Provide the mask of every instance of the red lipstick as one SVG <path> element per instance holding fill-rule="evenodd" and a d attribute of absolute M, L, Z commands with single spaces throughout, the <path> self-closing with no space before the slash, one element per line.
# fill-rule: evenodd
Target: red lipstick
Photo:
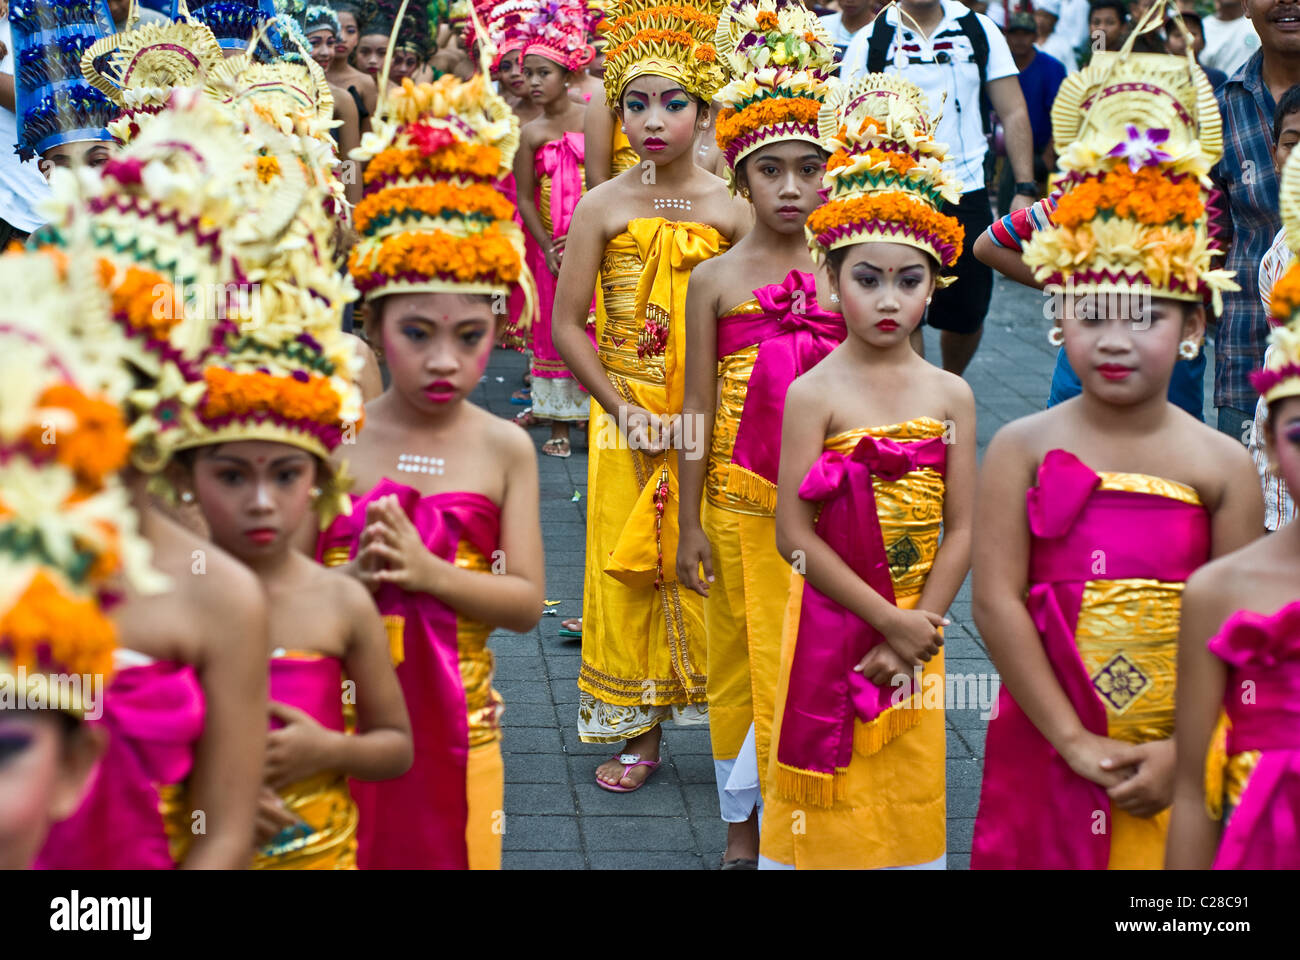
<path fill-rule="evenodd" d="M 886 332 L 893 332 L 899 328 L 898 322 L 891 319 L 883 319 L 876 324 L 877 328 Z"/>
<path fill-rule="evenodd" d="M 658 152 L 666 149 L 668 144 L 662 139 L 654 137 L 650 137 L 645 140 L 643 145 L 646 150 Z"/>
<path fill-rule="evenodd" d="M 1108 380 L 1117 381 L 1125 379 L 1133 372 L 1132 368 L 1127 367 L 1119 364 L 1103 364 L 1096 367 L 1097 372 Z"/>
<path fill-rule="evenodd" d="M 246 531 L 245 535 L 247 539 L 258 545 L 267 545 L 271 543 L 276 539 L 278 532 L 272 528 L 257 528 Z"/>
<path fill-rule="evenodd" d="M 450 381 L 436 381 L 425 388 L 423 392 L 426 398 L 435 403 L 445 403 L 454 399 L 456 395 L 456 388 Z"/>

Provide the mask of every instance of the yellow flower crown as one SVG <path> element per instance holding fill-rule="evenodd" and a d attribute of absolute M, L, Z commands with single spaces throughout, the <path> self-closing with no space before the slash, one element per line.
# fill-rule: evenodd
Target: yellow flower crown
<path fill-rule="evenodd" d="M 43 233 L 58 247 L 68 247 L 83 217 L 98 258 L 98 278 L 111 297 L 113 318 L 127 337 L 122 351 L 136 373 L 137 386 L 128 399 L 133 463 L 147 473 L 161 470 L 203 393 L 202 366 L 244 316 L 253 288 L 248 272 L 274 249 L 294 217 L 298 196 L 307 191 L 304 174 L 264 183 L 258 172 L 270 166 L 298 171 L 293 157 L 268 155 L 237 122 L 233 114 L 194 91 L 174 91 L 169 107 L 146 124 L 131 144 L 99 170 L 60 180 L 49 208 L 50 222 Z"/>
<path fill-rule="evenodd" d="M 82 74 L 89 83 L 104 93 L 123 111 L 106 129 L 121 143 L 129 142 L 140 131 L 140 124 L 163 109 L 173 89 L 199 86 L 223 61 L 223 52 L 210 27 L 195 21 L 178 20 L 173 22 L 138 24 L 131 29 L 103 38 L 86 50 L 81 59 Z M 181 13 L 188 15 L 183 3 Z"/>
<path fill-rule="evenodd" d="M 1266 354 L 1264 367 L 1252 374 L 1252 383 L 1267 403 L 1300 394 L 1300 260 L 1294 259 L 1271 290 L 1269 322 L 1273 325 L 1269 338 L 1270 348 Z M 1288 245 L 1293 253 L 1300 251 L 1300 154 L 1294 154 L 1287 161 L 1282 173 L 1280 192 L 1280 211 Z"/>
<path fill-rule="evenodd" d="M 835 90 L 820 112 L 819 123 L 824 145 L 831 153 L 824 182 L 830 199 L 810 215 L 806 229 L 815 256 L 847 245 L 875 241 L 907 244 L 930 254 L 941 267 L 953 267 L 962 249 L 964 231 L 957 219 L 939 212 L 942 202 L 959 202 L 962 184 L 942 167 L 948 148 L 933 139 L 938 117 L 930 118 L 925 94 L 911 82 L 892 74 L 867 74 L 851 85 Z"/>
<path fill-rule="evenodd" d="M 1202 70 L 1188 59 L 1158 54 L 1130 53 L 1127 45 L 1121 52 L 1096 54 L 1088 67 L 1065 78 L 1052 109 L 1054 139 L 1061 156 L 1053 183 L 1059 195 L 1051 226 L 1036 233 L 1025 245 L 1024 259 L 1050 292 L 1140 292 L 1194 303 L 1210 295 L 1216 314 L 1221 308 L 1221 292 L 1239 289 L 1230 271 L 1211 269 L 1211 258 L 1220 253 L 1212 229 L 1210 169 L 1222 154 L 1222 121 L 1210 84 Z"/>
<path fill-rule="evenodd" d="M 112 345 L 123 339 L 114 332 L 103 292 L 81 278 L 92 266 L 79 260 L 71 270 L 66 256 L 57 250 L 44 253 L 13 252 L 0 257 L 0 282 L 8 295 L 0 322 L 0 511 L 0 675 L 15 679 L 19 668 L 28 673 L 23 690 L 46 698 L 46 706 L 80 715 L 85 705 L 81 688 L 52 681 L 51 674 L 97 675 L 108 678 L 117 632 L 104 610 L 124 574 L 136 588 L 149 593 L 165 588 L 167 581 L 149 567 L 149 546 L 137 533 L 137 519 L 118 473 L 126 464 L 130 449 L 122 407 L 131 379 Z"/>
<path fill-rule="evenodd" d="M 736 168 L 744 158 L 767 142 L 799 139 L 821 146 L 817 117 L 832 86 L 833 49 L 828 35 L 818 19 L 798 0 L 733 0 L 722 14 L 715 36 L 716 48 L 730 66 L 734 79 L 716 95 L 722 108 L 716 123 L 716 139 L 727 163 L 727 182 L 734 192 Z"/>
<path fill-rule="evenodd" d="M 364 174 L 365 196 L 354 212 L 354 224 L 362 239 L 349 256 L 349 270 L 361 292 L 371 298 L 397 293 L 454 292 L 507 297 L 515 284 L 523 284 L 528 303 L 524 317 L 531 318 L 535 301 L 531 277 L 524 264 L 524 235 L 513 219 L 515 207 L 496 193 L 498 181 L 509 173 L 519 142 L 519 120 L 503 99 L 491 91 L 481 74 L 464 83 L 449 74 L 434 82 L 417 85 L 405 78 L 402 88 L 388 93 L 379 108 L 373 130 L 351 156 L 368 164 Z"/>
<path fill-rule="evenodd" d="M 598 28 L 604 35 L 606 45 L 604 75 L 607 103 L 616 105 L 627 83 L 642 75 L 662 76 L 680 83 L 685 91 L 707 103 L 726 82 L 727 75 L 713 42 L 724 0 L 699 0 L 692 4 L 666 4 L 649 0 L 618 0 L 609 7 L 607 17 Z"/>

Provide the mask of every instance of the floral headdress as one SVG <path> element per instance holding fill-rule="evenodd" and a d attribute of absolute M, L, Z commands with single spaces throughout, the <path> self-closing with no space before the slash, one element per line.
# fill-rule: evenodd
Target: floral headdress
<path fill-rule="evenodd" d="M 688 93 L 708 103 L 727 80 L 727 73 L 719 60 L 714 41 L 723 0 L 700 0 L 693 4 L 666 4 L 649 0 L 620 0 L 611 6 L 599 28 L 605 35 L 607 45 L 604 75 L 607 103 L 617 104 L 626 84 L 642 74 L 660 76 L 679 82 Z"/>
<path fill-rule="evenodd" d="M 522 56 L 534 55 L 543 57 L 570 71 L 579 71 L 595 58 L 595 49 L 588 41 L 592 20 L 585 0 L 550 0 L 542 6 L 524 26 Z"/>
<path fill-rule="evenodd" d="M 304 20 L 304 33 L 309 34 L 314 31 L 327 28 L 333 32 L 336 38 L 341 35 L 341 27 L 336 14 L 330 7 L 322 5 L 313 5 L 307 7 Z"/>
<path fill-rule="evenodd" d="M 1269 321 L 1272 326 L 1264 367 L 1252 374 L 1252 383 L 1267 403 L 1300 394 L 1300 260 L 1293 259 L 1290 265 L 1273 286 L 1270 301 Z M 1288 245 L 1293 253 L 1300 250 L 1300 154 L 1294 154 L 1287 161 L 1282 173 L 1280 192 L 1280 211 Z"/>
<path fill-rule="evenodd" d="M 833 46 L 818 19 L 798 0 L 732 0 L 720 18 L 715 40 L 717 50 L 727 61 L 735 78 L 716 96 L 723 109 L 716 120 L 717 142 L 727 163 L 728 183 L 734 188 L 736 168 L 743 158 L 769 141 L 802 140 L 821 146 L 818 117 L 833 81 L 828 79 L 833 65 Z"/>
<path fill-rule="evenodd" d="M 97 41 L 81 57 L 81 72 L 88 82 L 109 97 L 120 111 L 108 127 L 108 132 L 120 142 L 128 142 L 139 132 L 141 119 L 158 114 L 165 106 L 173 89 L 201 86 L 209 74 L 223 62 L 222 48 L 208 26 L 190 19 L 184 0 L 179 0 L 178 13 L 181 18 L 171 22 L 138 23 L 132 28 Z"/>
<path fill-rule="evenodd" d="M 288 224 L 306 187 L 304 175 L 268 182 L 267 170 L 297 170 L 296 161 L 259 151 L 230 112 L 195 91 L 175 91 L 169 108 L 150 121 L 127 148 L 100 171 L 87 171 L 59 186 L 51 203 L 47 235 L 56 246 L 68 247 L 81 218 L 86 217 L 101 284 L 110 292 L 112 317 L 127 336 L 124 352 L 135 373 L 138 387 L 128 399 L 133 462 L 147 473 L 162 469 L 203 391 L 202 366 L 246 313 L 253 288 L 249 273 L 256 256 L 265 256 Z"/>
<path fill-rule="evenodd" d="M 466 51 L 472 57 L 478 56 L 476 50 L 485 46 L 490 49 L 489 66 L 493 71 L 498 68 L 502 59 L 511 52 L 522 51 L 528 42 L 527 25 L 537 14 L 541 6 L 541 0 L 505 0 L 496 4 L 490 0 L 458 0 L 451 13 L 452 18 L 464 22 L 462 37 Z"/>
<path fill-rule="evenodd" d="M 191 16 L 195 21 L 209 26 L 223 49 L 243 51 L 276 16 L 277 12 L 273 0 L 188 0 Z M 173 0 L 172 20 L 181 19 L 181 8 L 187 0 Z M 302 7 L 302 0 L 287 0 L 293 6 Z M 272 38 L 278 49 L 279 40 L 272 30 Z"/>
<path fill-rule="evenodd" d="M 48 707 L 80 716 L 90 706 L 85 685 L 54 682 L 52 675 L 89 675 L 108 678 L 117 631 L 105 613 L 123 574 L 142 592 L 164 589 L 167 581 L 149 567 L 149 546 L 137 533 L 137 519 L 119 475 L 131 448 L 121 405 L 130 383 L 125 367 L 109 345 L 114 339 L 103 294 L 92 284 L 82 283 L 62 253 L 15 253 L 0 257 L 0 279 L 8 306 L 0 310 L 0 561 L 0 675 L 14 680 L 27 674 L 19 687 Z"/>
<path fill-rule="evenodd" d="M 350 254 L 349 269 L 360 290 L 371 298 L 406 292 L 453 292 L 507 296 L 516 283 L 522 284 L 530 302 L 526 315 L 532 316 L 532 282 L 524 264 L 523 233 L 514 221 L 515 208 L 497 189 L 497 181 L 509 172 L 519 143 L 519 119 L 499 96 L 491 92 L 483 75 L 478 73 L 467 83 L 447 75 L 431 84 L 414 85 L 407 77 L 400 89 L 385 94 L 374 129 L 351 156 L 366 162 L 364 198 L 354 211 L 354 225 L 363 238 Z"/>
<path fill-rule="evenodd" d="M 1095 54 L 1089 66 L 1065 79 L 1052 109 L 1054 140 L 1061 155 L 1054 183 L 1061 194 L 1049 228 L 1036 232 L 1024 247 L 1024 259 L 1050 292 L 1139 292 L 1195 303 L 1209 296 L 1216 314 L 1221 308 L 1221 292 L 1238 289 L 1231 272 L 1211 268 L 1211 259 L 1221 252 L 1215 240 L 1209 171 L 1223 153 L 1222 122 L 1210 83 L 1193 60 L 1160 54 L 1130 53 L 1127 46 L 1119 52 Z"/>
<path fill-rule="evenodd" d="M 942 167 L 948 147 L 933 140 L 938 118 L 929 116 L 926 95 L 911 82 L 894 75 L 868 74 L 849 86 L 832 92 L 818 117 L 824 145 L 831 153 L 824 182 L 830 198 L 809 216 L 806 229 L 815 254 L 823 254 L 843 246 L 871 241 L 907 244 L 930 254 L 942 268 L 953 267 L 961 251 L 965 232 L 957 219 L 939 212 L 943 202 L 959 202 L 962 184 Z"/>
<path fill-rule="evenodd" d="M 115 30 L 106 0 L 63 0 L 55 4 L 44 0 L 13 0 L 8 11 L 12 30 L 18 155 L 26 161 L 55 146 L 72 142 L 114 140 L 106 128 L 117 112 L 116 105 L 81 76 L 82 53 Z"/>

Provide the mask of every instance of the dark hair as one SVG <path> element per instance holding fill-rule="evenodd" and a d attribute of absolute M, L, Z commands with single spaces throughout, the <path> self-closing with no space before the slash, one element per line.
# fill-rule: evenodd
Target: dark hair
<path fill-rule="evenodd" d="M 854 244 L 847 245 L 828 251 L 826 255 L 826 263 L 829 273 L 838 283 L 840 272 L 849 250 Z M 933 255 L 922 251 L 917 252 L 924 252 L 924 259 L 930 270 L 931 276 L 938 276 L 940 265 Z"/>
<path fill-rule="evenodd" d="M 1273 142 L 1275 146 L 1278 142 L 1283 124 L 1287 116 L 1300 112 L 1300 84 L 1296 84 L 1287 89 L 1277 103 L 1273 119 Z"/>
<path fill-rule="evenodd" d="M 1128 8 L 1125 0 L 1091 0 L 1089 14 L 1102 9 L 1113 9 L 1116 13 L 1121 23 L 1127 22 L 1128 18 Z"/>

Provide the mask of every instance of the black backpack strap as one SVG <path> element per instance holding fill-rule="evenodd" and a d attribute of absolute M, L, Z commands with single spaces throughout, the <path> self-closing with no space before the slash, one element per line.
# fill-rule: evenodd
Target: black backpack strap
<path fill-rule="evenodd" d="M 983 27 L 979 22 L 976 12 L 972 10 L 958 19 L 957 23 L 971 44 L 974 58 L 979 73 L 980 89 L 980 106 L 982 126 L 987 133 L 990 129 L 989 117 L 990 105 L 985 90 L 987 79 L 987 67 L 990 50 L 988 39 Z"/>
<path fill-rule="evenodd" d="M 896 30 L 893 25 L 887 22 L 886 18 L 882 13 L 873 24 L 872 32 L 869 37 L 866 69 L 868 73 L 883 73 L 886 67 L 888 52 Z"/>

